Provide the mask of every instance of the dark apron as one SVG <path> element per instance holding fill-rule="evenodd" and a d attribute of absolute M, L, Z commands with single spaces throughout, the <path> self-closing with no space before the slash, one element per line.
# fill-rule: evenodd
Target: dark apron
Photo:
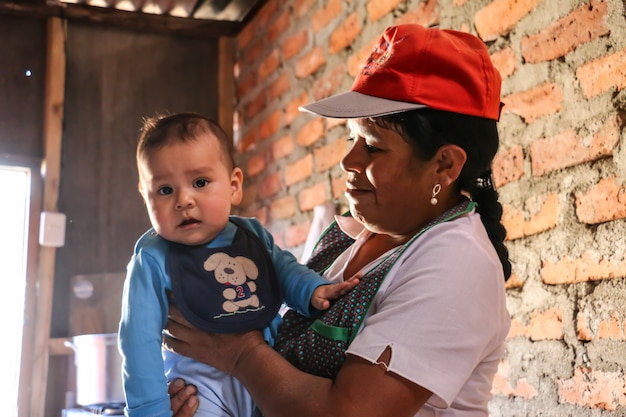
<path fill-rule="evenodd" d="M 172 282 L 173 300 L 185 318 L 194 326 L 209 332 L 222 333 L 242 332 L 264 328 L 272 321 L 278 312 L 282 299 L 276 272 L 267 248 L 258 236 L 231 218 L 231 222 L 237 224 L 237 231 L 231 245 L 218 248 L 209 248 L 202 246 L 189 246 L 172 243 L 168 251 L 167 265 Z"/>
<path fill-rule="evenodd" d="M 406 243 L 398 247 L 386 258 L 363 275 L 359 283 L 352 291 L 333 303 L 331 307 L 316 318 L 304 317 L 292 309 L 286 313 L 275 342 L 274 349 L 300 370 L 314 375 L 334 379 L 346 357 L 345 351 L 355 337 L 364 318 L 383 280 L 400 255 L 425 231 L 437 224 L 451 220 L 470 212 L 476 204 L 465 200 L 428 224 L 418 232 Z M 335 221 L 322 235 L 315 248 L 308 263 L 309 267 L 321 273 L 329 267 L 340 254 L 353 244 L 354 240 L 341 231 Z"/>

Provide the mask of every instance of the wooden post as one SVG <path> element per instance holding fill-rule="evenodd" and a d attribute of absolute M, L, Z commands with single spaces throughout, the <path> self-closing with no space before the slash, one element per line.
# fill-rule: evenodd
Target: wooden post
<path fill-rule="evenodd" d="M 234 89 L 234 39 L 227 37 L 220 37 L 218 45 L 219 66 L 218 73 L 218 97 L 219 101 L 218 112 L 218 122 L 228 135 L 234 140 L 233 133 L 233 111 L 234 105 L 233 101 L 235 96 Z"/>
<path fill-rule="evenodd" d="M 48 19 L 44 123 L 44 145 L 45 151 L 43 171 L 44 182 L 42 207 L 44 211 L 56 211 L 59 191 L 61 154 L 62 131 L 64 110 L 65 68 L 66 63 L 65 50 L 64 20 L 55 17 Z M 44 417 L 45 402 L 48 373 L 52 308 L 54 281 L 55 257 L 55 248 L 41 247 L 39 254 L 38 286 L 33 365 L 32 386 L 30 401 L 30 417 Z"/>

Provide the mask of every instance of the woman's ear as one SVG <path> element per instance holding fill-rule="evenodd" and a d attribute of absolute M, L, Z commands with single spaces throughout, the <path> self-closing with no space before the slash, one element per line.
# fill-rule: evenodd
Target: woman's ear
<path fill-rule="evenodd" d="M 458 178 L 462 170 L 467 159 L 467 152 L 462 148 L 453 144 L 446 144 L 439 148 L 436 155 L 437 167 L 437 174 L 440 178 L 439 181 L 443 187 L 455 182 Z"/>

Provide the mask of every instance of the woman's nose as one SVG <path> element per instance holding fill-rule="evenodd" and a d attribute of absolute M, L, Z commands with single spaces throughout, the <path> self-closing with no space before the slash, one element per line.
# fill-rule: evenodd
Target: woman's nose
<path fill-rule="evenodd" d="M 353 143 L 351 147 L 347 151 L 343 158 L 341 159 L 340 164 L 341 169 L 345 172 L 359 172 L 358 156 L 355 154 L 357 153 L 355 144 Z"/>

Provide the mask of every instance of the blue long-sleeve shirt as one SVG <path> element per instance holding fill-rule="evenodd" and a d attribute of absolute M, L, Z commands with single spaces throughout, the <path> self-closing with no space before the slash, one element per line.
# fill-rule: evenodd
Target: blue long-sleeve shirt
<path fill-rule="evenodd" d="M 121 318 L 119 330 L 119 345 L 123 360 L 123 375 L 126 400 L 126 412 L 129 417 L 168 417 L 172 415 L 167 390 L 166 371 L 161 349 L 162 331 L 166 323 L 168 314 L 168 301 L 166 292 L 172 288 L 171 279 L 167 272 L 166 260 L 169 243 L 150 229 L 136 243 L 133 255 L 127 267 L 127 275 L 124 286 Z M 286 304 L 304 314 L 311 315 L 310 299 L 316 287 L 329 283 L 307 267 L 298 263 L 295 257 L 289 252 L 281 249 L 275 244 L 271 235 L 258 220 L 251 218 L 240 218 L 248 229 L 257 235 L 265 245 L 275 267 L 281 291 Z M 223 247 L 232 243 L 237 227 L 230 221 L 226 227 L 207 247 Z"/>

